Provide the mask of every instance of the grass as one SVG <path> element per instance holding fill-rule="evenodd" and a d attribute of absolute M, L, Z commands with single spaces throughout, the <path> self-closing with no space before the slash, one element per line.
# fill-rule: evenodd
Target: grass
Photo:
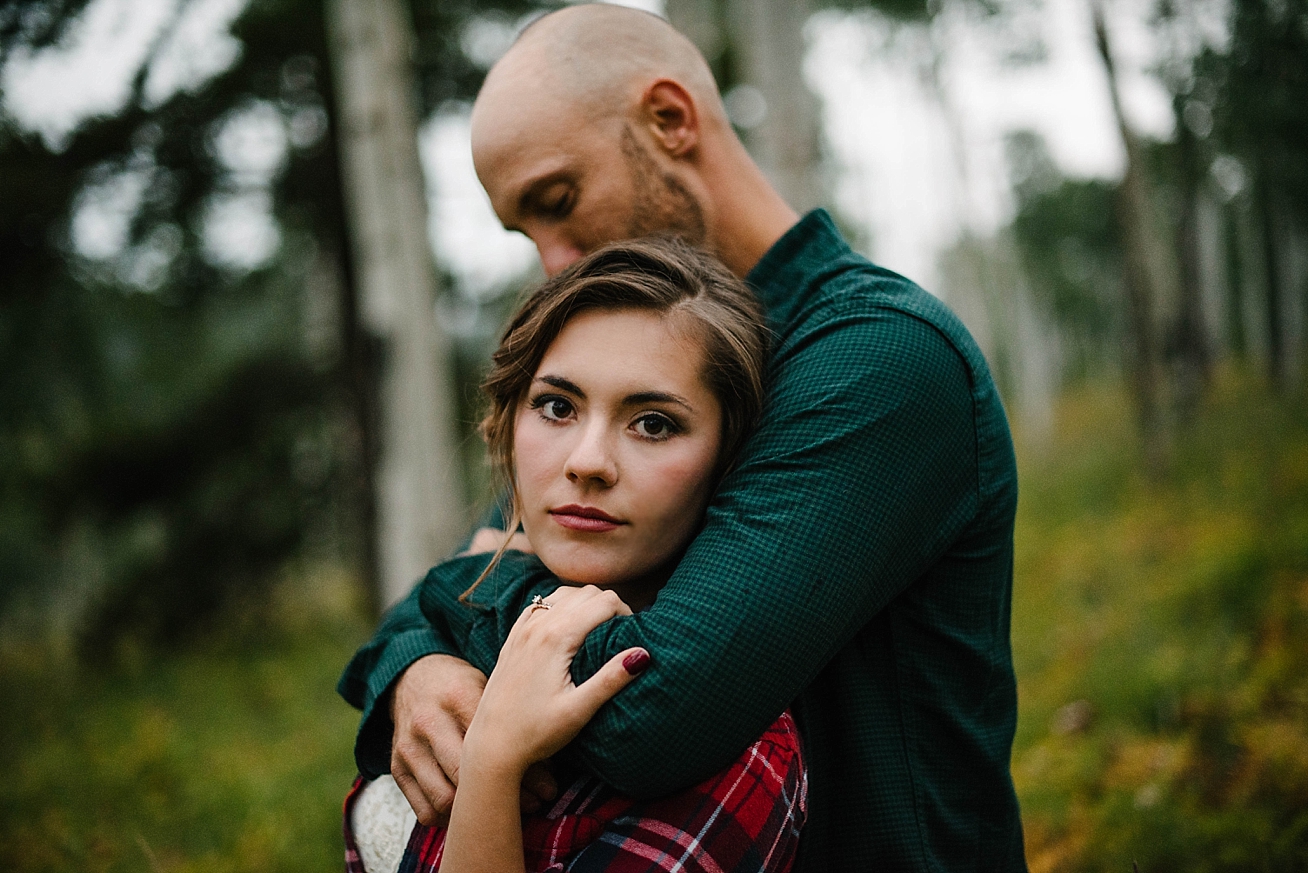
<path fill-rule="evenodd" d="M 1032 871 L 1164 871 L 1308 871 L 1308 402 L 1267 397 L 1247 380 L 1227 379 L 1178 442 L 1173 468 L 1161 483 L 1143 477 L 1125 400 L 1112 390 L 1085 391 L 1064 399 L 1053 438 L 1043 446 L 1023 445 L 1013 629 L 1021 701 L 1014 764 Z M 126 650 L 112 667 L 73 667 L 44 651 L 8 649 L 0 658 L 0 768 L 0 842 L 15 871 L 319 871 L 341 869 L 340 801 L 354 773 L 350 750 L 357 715 L 333 694 L 336 673 L 370 629 L 336 583 L 309 575 L 287 590 L 279 619 L 235 625 L 168 657 Z"/>
<path fill-rule="evenodd" d="M 298 871 L 341 870 L 340 803 L 355 773 L 350 750 L 357 714 L 334 694 L 334 683 L 341 666 L 368 632 L 364 623 L 346 613 L 311 610 L 299 620 L 229 630 L 169 658 L 128 651 L 110 671 L 53 663 L 42 652 L 7 652 L 0 687 L 7 704 L 0 713 L 0 762 L 7 776 L 0 786 L 0 845 L 5 845 L 9 868 L 20 871 Z"/>
<path fill-rule="evenodd" d="M 1021 452 L 1023 493 L 1019 509 L 1013 638 L 1021 704 L 1014 762 L 1032 872 L 1154 870 L 1308 870 L 1308 413 L 1302 400 L 1273 399 L 1243 380 L 1227 377 L 1195 421 L 1178 434 L 1172 468 L 1161 482 L 1144 477 L 1127 410 L 1119 393 L 1087 391 L 1065 400 L 1052 444 Z"/>

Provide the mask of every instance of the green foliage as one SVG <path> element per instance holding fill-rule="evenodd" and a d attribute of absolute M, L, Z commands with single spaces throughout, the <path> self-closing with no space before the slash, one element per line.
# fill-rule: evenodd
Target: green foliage
<path fill-rule="evenodd" d="M 1123 328 L 1122 255 L 1116 229 L 1113 206 L 1116 185 L 1102 180 L 1056 179 L 1046 187 L 1019 186 L 1020 208 L 1011 226 L 1039 302 L 1049 312 L 1073 345 L 1069 366 L 1073 377 L 1103 370 L 1105 361 L 1112 361 L 1120 345 Z"/>
<path fill-rule="evenodd" d="M 1216 83 L 1214 112 L 1217 134 L 1281 195 L 1290 200 L 1299 216 L 1308 213 L 1308 161 L 1304 160 L 1308 144 L 1308 64 L 1308 3 L 1303 0 L 1240 0 L 1233 4 L 1231 45 L 1226 53 L 1207 52 L 1195 64 L 1197 79 Z"/>
<path fill-rule="evenodd" d="M 1141 870 L 1302 870 L 1308 862 L 1308 451 L 1308 414 L 1303 403 L 1274 402 L 1249 380 L 1226 377 L 1192 429 L 1179 440 L 1174 467 L 1166 483 L 1149 484 L 1140 465 L 1124 396 L 1088 389 L 1061 406 L 1060 436 L 1044 457 L 1025 463 L 1018 531 L 1013 633 L 1021 706 L 1013 769 L 1022 803 L 1032 870 L 1125 871 L 1137 860 Z"/>
<path fill-rule="evenodd" d="M 325 871 L 342 869 L 341 801 L 355 774 L 351 750 L 357 714 L 333 693 L 339 668 L 367 635 L 368 624 L 342 609 L 341 593 L 358 587 L 320 578 L 314 586 L 287 591 L 285 617 L 278 623 L 234 624 L 230 613 L 222 633 L 196 641 L 184 652 L 164 660 L 142 649 L 123 651 L 113 669 L 67 669 L 50 661 L 49 652 L 6 652 L 0 659 L 0 691 L 7 703 L 0 715 L 0 764 L 8 775 L 0 789 L 0 839 L 12 870 L 103 873 L 149 871 Z M 336 610 L 320 607 L 335 598 Z"/>
<path fill-rule="evenodd" d="M 0 520 L 0 611 L 10 631 L 26 622 L 39 635 L 50 620 L 79 638 L 94 660 L 127 634 L 158 642 L 177 642 L 232 598 L 248 602 L 278 566 L 303 550 L 308 538 L 333 536 L 337 555 L 358 554 L 360 534 L 347 507 L 361 504 L 356 405 L 347 330 L 327 342 L 335 351 L 315 354 L 306 341 L 306 284 L 343 258 L 343 221 L 331 137 L 300 140 L 272 180 L 270 195 L 283 243 L 270 262 L 252 271 L 229 270 L 205 257 L 202 229 L 208 203 L 233 185 L 215 151 L 213 135 L 230 115 L 260 100 L 288 119 L 324 117 L 327 58 L 319 4 L 300 0 L 253 4 L 234 27 L 243 51 L 236 65 L 194 93 L 180 92 L 159 106 L 146 106 L 139 75 L 127 106 L 112 116 L 87 120 L 59 151 L 0 117 Z M 127 246 L 119 255 L 97 260 L 77 251 L 73 218 L 89 190 L 134 173 L 142 174 L 144 192 L 129 222 Z M 0 15 L 0 37 L 6 50 L 55 42 L 86 4 L 28 1 L 20 14 Z M 154 272 L 141 272 L 159 244 L 169 253 Z M 349 293 L 326 304 L 350 312 Z"/>

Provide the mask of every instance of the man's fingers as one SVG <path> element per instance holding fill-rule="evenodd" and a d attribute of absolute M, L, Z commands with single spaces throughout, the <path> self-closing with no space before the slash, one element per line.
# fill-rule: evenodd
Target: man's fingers
<path fill-rule="evenodd" d="M 589 679 L 576 688 L 577 697 L 587 722 L 591 719 L 602 705 L 633 681 L 650 665 L 651 659 L 648 651 L 643 648 L 636 647 L 617 654 Z"/>
<path fill-rule="evenodd" d="M 497 550 L 504 534 L 502 530 L 486 527 L 482 527 L 475 532 L 468 546 L 460 555 L 469 555 L 493 552 Z"/>
<path fill-rule="evenodd" d="M 462 556 L 497 552 L 505 540 L 506 534 L 504 530 L 487 527 L 482 527 L 475 532 L 467 548 L 461 554 Z M 527 536 L 521 532 L 516 532 L 508 538 L 507 549 L 534 554 L 534 550 Z"/>
<path fill-rule="evenodd" d="M 552 802 L 557 795 L 557 784 L 546 761 L 539 761 L 530 766 L 524 776 L 520 793 L 520 807 L 523 813 L 537 813 Z"/>
<path fill-rule="evenodd" d="M 523 791 L 543 804 L 554 800 L 558 792 L 557 784 L 546 762 L 537 762 L 530 766 L 524 776 L 523 783 Z"/>
<path fill-rule="evenodd" d="M 514 550 L 530 554 L 535 554 L 534 548 L 525 533 L 521 532 L 515 532 L 510 539 L 507 548 L 510 550 Z"/>
<path fill-rule="evenodd" d="M 420 822 L 429 826 L 446 824 L 454 795 L 454 787 L 444 777 L 439 768 L 433 765 L 421 768 L 424 772 L 421 778 L 415 776 L 406 765 L 393 758 L 392 765 L 392 775 Z"/>
<path fill-rule="evenodd" d="M 443 655 L 429 655 L 411 664 L 401 676 L 392 695 L 391 710 L 395 725 L 392 759 L 392 774 L 420 821 L 426 824 L 440 823 L 447 818 L 452 805 L 466 727 L 475 714 L 485 682 L 485 676 L 465 661 Z"/>

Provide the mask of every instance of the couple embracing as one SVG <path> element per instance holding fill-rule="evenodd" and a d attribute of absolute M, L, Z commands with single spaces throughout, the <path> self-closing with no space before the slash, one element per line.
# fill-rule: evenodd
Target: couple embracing
<path fill-rule="evenodd" d="M 821 210 L 800 218 L 778 195 L 735 137 L 706 63 L 689 42 L 659 18 L 626 8 L 574 6 L 535 21 L 489 74 L 472 112 L 474 162 L 500 221 L 534 240 L 549 278 L 512 317 L 485 384 L 490 409 L 481 428 L 508 496 L 495 526 L 478 532 L 468 551 L 434 568 L 347 666 L 339 690 L 364 713 L 355 750 L 361 777 L 346 803 L 347 868 L 358 870 L 814 871 L 877 870 L 1025 870 L 1020 821 L 1008 766 L 1017 708 L 1009 638 L 1016 472 L 1006 418 L 982 356 L 955 316 L 914 284 L 855 255 Z"/>

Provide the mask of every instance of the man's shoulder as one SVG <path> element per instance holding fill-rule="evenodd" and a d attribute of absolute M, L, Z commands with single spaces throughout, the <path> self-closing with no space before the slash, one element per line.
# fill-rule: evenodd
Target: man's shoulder
<path fill-rule="evenodd" d="M 935 376 L 959 385 L 956 377 L 961 373 L 981 407 L 998 407 L 997 396 L 985 358 L 964 324 L 944 303 L 907 278 L 856 253 L 844 239 L 832 218 L 820 208 L 806 215 L 772 247 L 748 277 L 767 310 L 775 335 L 773 363 L 776 376 L 798 368 L 809 376 L 827 377 L 838 370 L 850 375 L 880 376 L 891 375 L 928 389 Z"/>
<path fill-rule="evenodd" d="M 782 344 L 802 343 L 807 337 L 842 332 L 860 335 L 868 353 L 864 360 L 870 363 L 877 359 L 892 358 L 904 366 L 962 365 L 973 385 L 988 384 L 991 376 L 983 356 L 967 328 L 948 306 L 908 278 L 873 263 L 853 252 L 846 252 L 831 260 L 827 269 L 814 273 L 811 284 L 799 291 L 802 297 L 780 334 Z"/>

